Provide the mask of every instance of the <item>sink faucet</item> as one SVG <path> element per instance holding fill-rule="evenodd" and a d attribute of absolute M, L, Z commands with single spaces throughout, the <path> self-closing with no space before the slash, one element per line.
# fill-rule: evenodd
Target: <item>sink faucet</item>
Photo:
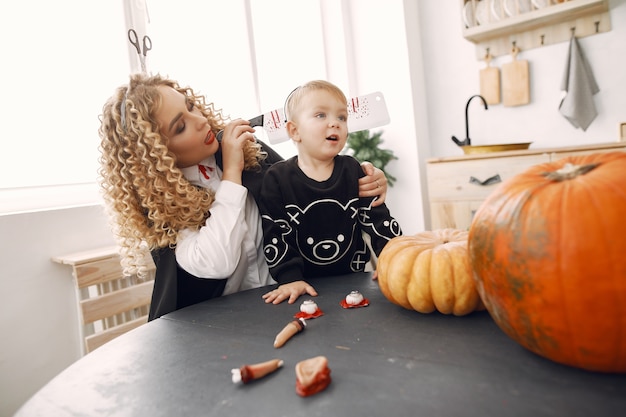
<path fill-rule="evenodd" d="M 452 140 L 459 146 L 464 146 L 471 145 L 471 140 L 469 134 L 469 130 L 468 111 L 469 105 L 473 98 L 478 97 L 482 100 L 485 109 L 487 110 L 488 106 L 486 100 L 481 95 L 477 94 L 470 97 L 466 103 L 465 114 L 465 120 L 466 136 L 463 141 L 458 140 L 455 136 L 452 136 Z"/>

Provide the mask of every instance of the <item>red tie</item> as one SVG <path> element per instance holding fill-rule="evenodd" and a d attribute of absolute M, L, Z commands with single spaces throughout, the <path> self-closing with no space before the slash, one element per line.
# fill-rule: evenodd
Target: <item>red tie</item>
<path fill-rule="evenodd" d="M 208 180 L 210 179 L 209 172 L 212 172 L 214 169 L 212 167 L 206 166 L 199 164 L 198 166 L 201 173 L 204 177 L 204 178 Z"/>

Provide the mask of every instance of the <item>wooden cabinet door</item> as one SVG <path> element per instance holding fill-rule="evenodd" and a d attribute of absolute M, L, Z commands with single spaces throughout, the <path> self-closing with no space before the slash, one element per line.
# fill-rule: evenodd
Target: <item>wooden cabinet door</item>
<path fill-rule="evenodd" d="M 482 203 L 482 200 L 473 200 L 471 201 L 460 201 L 438 202 L 431 204 L 431 221 L 432 229 L 453 228 L 463 230 L 469 230 L 472 221 L 475 213 Z"/>

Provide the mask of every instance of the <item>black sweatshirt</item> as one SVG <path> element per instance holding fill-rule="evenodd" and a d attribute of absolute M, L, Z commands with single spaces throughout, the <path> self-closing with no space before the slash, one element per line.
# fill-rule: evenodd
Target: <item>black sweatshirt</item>
<path fill-rule="evenodd" d="M 307 177 L 297 165 L 297 156 L 275 164 L 269 168 L 264 178 L 259 208 L 263 218 L 264 251 L 272 277 L 281 284 L 318 276 L 340 275 L 364 270 L 366 264 L 370 259 L 370 253 L 363 238 L 362 231 L 370 236 L 374 252 L 378 255 L 389 240 L 402 233 L 399 224 L 391 215 L 385 204 L 375 207 L 370 207 L 375 198 L 358 198 L 358 179 L 365 175 L 359 162 L 351 156 L 340 155 L 335 158 L 333 173 L 328 180 L 319 182 Z"/>

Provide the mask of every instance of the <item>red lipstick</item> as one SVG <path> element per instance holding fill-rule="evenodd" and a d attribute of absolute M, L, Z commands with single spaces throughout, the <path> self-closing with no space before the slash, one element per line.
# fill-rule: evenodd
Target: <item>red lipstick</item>
<path fill-rule="evenodd" d="M 213 143 L 215 139 L 215 136 L 211 130 L 208 131 L 210 132 L 208 132 L 204 142 L 207 145 L 209 145 Z"/>

